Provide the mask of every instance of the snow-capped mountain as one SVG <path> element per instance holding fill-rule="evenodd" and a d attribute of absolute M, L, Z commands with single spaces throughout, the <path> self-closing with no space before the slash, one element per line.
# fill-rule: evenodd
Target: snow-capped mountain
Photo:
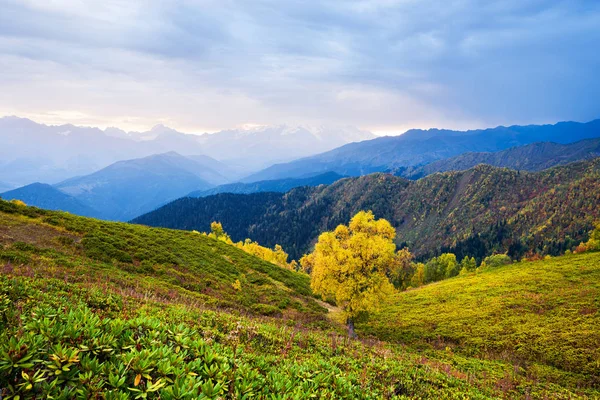
<path fill-rule="evenodd" d="M 13 117 L 0 118 L 0 180 L 13 187 L 21 186 L 34 182 L 55 183 L 77 175 L 86 175 L 120 160 L 138 158 L 171 151 L 184 155 L 207 155 L 225 163 L 241 177 L 277 162 L 284 162 L 324 152 L 348 143 L 374 138 L 374 134 L 351 127 L 291 127 L 285 125 L 226 130 L 214 133 L 186 134 L 160 124 L 145 132 L 129 132 L 113 127 L 105 129 L 68 125 L 54 126 L 40 124 L 28 119 Z"/>

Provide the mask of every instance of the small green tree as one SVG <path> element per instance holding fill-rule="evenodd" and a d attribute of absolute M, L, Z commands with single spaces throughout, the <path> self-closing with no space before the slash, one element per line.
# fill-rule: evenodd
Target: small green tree
<path fill-rule="evenodd" d="M 466 256 L 461 260 L 460 266 L 461 264 L 461 270 L 464 269 L 467 271 L 474 271 L 477 267 L 477 263 L 475 258 Z"/>
<path fill-rule="evenodd" d="M 454 254 L 450 253 L 445 253 L 431 259 L 425 264 L 425 282 L 433 282 L 458 275 L 460 271 L 460 267 Z"/>
<path fill-rule="evenodd" d="M 497 255 L 493 255 L 486 257 L 482 263 L 482 266 L 492 267 L 493 268 L 505 265 L 511 264 L 512 262 L 511 258 L 508 255 L 504 254 L 495 254 Z"/>

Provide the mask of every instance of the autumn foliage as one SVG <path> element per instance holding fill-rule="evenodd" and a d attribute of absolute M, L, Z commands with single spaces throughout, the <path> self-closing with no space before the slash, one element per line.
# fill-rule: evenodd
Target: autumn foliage
<path fill-rule="evenodd" d="M 211 223 L 211 232 L 207 235 L 214 239 L 220 240 L 239 248 L 250 254 L 272 263 L 288 269 L 297 270 L 297 263 L 294 261 L 288 263 L 288 255 L 280 245 L 276 244 L 274 249 L 267 248 L 249 239 L 235 243 L 231 240 L 230 236 L 226 233 L 220 222 L 215 221 Z"/>
<path fill-rule="evenodd" d="M 303 269 L 311 271 L 311 287 L 315 293 L 326 299 L 334 300 L 342 310 L 347 322 L 350 336 L 354 336 L 354 321 L 358 316 L 375 310 L 395 290 L 392 282 L 400 273 L 407 257 L 411 257 L 407 249 L 397 253 L 394 241 L 396 231 L 385 219 L 376 220 L 372 212 L 361 211 L 353 217 L 348 226 L 340 225 L 332 232 L 326 232 L 320 235 L 313 253 L 301 258 Z"/>

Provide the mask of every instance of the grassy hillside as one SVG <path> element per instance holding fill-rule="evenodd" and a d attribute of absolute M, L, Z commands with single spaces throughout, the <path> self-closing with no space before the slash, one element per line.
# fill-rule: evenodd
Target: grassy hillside
<path fill-rule="evenodd" d="M 553 380 L 568 380 L 577 385 L 600 385 L 600 275 L 600 253 L 587 253 L 533 262 L 524 262 L 496 268 L 431 284 L 421 288 L 400 293 L 364 326 L 364 330 L 383 339 L 407 344 L 432 346 L 449 351 L 485 359 L 503 359 L 535 376 Z"/>
<path fill-rule="evenodd" d="M 11 263 L 11 268 L 31 268 L 46 277 L 62 277 L 67 265 L 72 279 L 90 286 L 100 285 L 118 291 L 126 290 L 130 296 L 144 297 L 149 296 L 186 302 L 201 303 L 205 306 L 234 309 L 250 313 L 316 319 L 325 312 L 311 297 L 308 277 L 276 266 L 253 257 L 234 247 L 195 233 L 148 228 L 129 224 L 108 222 L 16 205 L 0 200 L 0 259 Z M 240 281 L 242 289 L 237 291 L 232 285 L 236 280 Z"/>
<path fill-rule="evenodd" d="M 507 273 L 518 266 L 450 280 L 398 295 L 397 304 L 382 311 L 370 324 L 360 323 L 359 329 L 391 339 L 389 344 L 363 335 L 363 341 L 348 341 L 335 323 L 323 318 L 324 311 L 309 294 L 307 277 L 264 262 L 233 247 L 197 234 L 100 221 L 0 202 L 0 392 L 3 398 L 78 398 L 231 399 L 250 398 L 301 399 L 305 398 L 396 399 L 598 398 L 600 386 L 592 369 L 570 370 L 594 365 L 582 362 L 581 349 L 589 347 L 592 358 L 597 332 L 588 332 L 587 337 L 573 330 L 597 322 L 598 258 L 592 254 L 558 259 L 549 263 L 525 264 L 517 272 L 539 267 L 547 271 L 569 264 L 548 280 Z M 584 339 L 573 347 L 575 364 L 568 370 L 554 368 L 554 358 L 538 358 L 528 363 L 490 351 L 480 351 L 482 343 L 506 343 L 497 335 L 484 336 L 475 328 L 472 342 L 446 339 L 436 343 L 437 326 L 411 328 L 410 320 L 419 313 L 428 319 L 443 310 L 442 299 L 436 299 L 430 292 L 453 282 L 455 292 L 474 279 L 477 295 L 493 312 L 477 314 L 477 325 L 490 326 L 517 307 L 491 307 L 500 300 L 507 301 L 526 287 L 530 293 L 543 293 L 543 297 L 525 296 L 521 307 L 553 304 L 537 315 L 539 326 L 552 326 L 552 335 L 541 335 L 534 345 L 548 347 L 551 355 L 570 346 L 573 340 Z M 474 303 L 459 297 L 447 311 L 448 319 L 461 317 Z M 555 312 L 573 317 L 578 311 L 582 322 L 549 324 Z M 415 304 L 419 310 L 403 306 L 407 297 L 423 292 L 430 300 Z M 575 286 L 586 284 L 579 298 L 575 298 Z M 511 329 L 518 329 L 518 319 L 509 319 Z M 240 292 L 231 285 L 237 278 L 242 284 Z M 491 279 L 505 271 L 499 279 Z"/>
<path fill-rule="evenodd" d="M 592 227 L 593 220 L 600 218 L 600 158 L 534 173 L 522 172 L 483 165 L 464 171 L 433 174 L 416 182 L 385 174 L 374 174 L 357 178 L 346 178 L 326 187 L 310 188 L 296 188 L 285 194 L 268 193 L 245 195 L 230 195 L 224 194 L 198 199 L 181 199 L 134 220 L 139 223 L 156 226 L 207 231 L 211 221 L 219 221 L 236 242 L 248 237 L 270 248 L 278 243 L 295 259 L 308 251 L 320 233 L 347 221 L 358 211 L 371 209 L 377 217 L 388 219 L 397 230 L 399 244 L 407 244 L 412 252 L 422 257 L 437 253 L 444 249 L 454 251 L 460 259 L 465 255 L 481 258 L 496 251 L 509 253 L 513 258 L 519 258 L 529 251 L 556 255 L 578 244 Z"/>

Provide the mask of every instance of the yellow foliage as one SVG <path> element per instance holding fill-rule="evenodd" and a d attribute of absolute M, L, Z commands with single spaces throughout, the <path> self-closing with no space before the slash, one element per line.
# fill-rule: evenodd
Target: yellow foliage
<path fill-rule="evenodd" d="M 352 218 L 349 226 L 340 225 L 332 232 L 326 232 L 320 235 L 313 253 L 300 259 L 304 270 L 312 269 L 311 286 L 314 292 L 326 298 L 333 298 L 343 311 L 344 315 L 349 322 L 361 313 L 373 311 L 389 295 L 395 291 L 390 279 L 398 273 L 397 269 L 403 264 L 396 259 L 394 242 L 395 230 L 385 219 L 375 220 L 372 212 L 361 211 Z"/>
<path fill-rule="evenodd" d="M 227 233 L 224 230 L 221 223 L 219 222 L 213 221 L 211 224 L 211 232 L 208 236 L 213 238 L 219 240 L 223 241 L 229 244 L 233 243 L 231 239 Z"/>
<path fill-rule="evenodd" d="M 215 221 L 211 223 L 211 232 L 207 235 L 212 238 L 223 241 L 228 244 L 233 245 L 248 253 L 258 257 L 264 260 L 288 269 L 297 270 L 297 263 L 294 261 L 287 263 L 288 255 L 279 244 L 275 245 L 274 249 L 270 249 L 266 247 L 260 246 L 257 242 L 247 239 L 243 242 L 234 243 L 229 236 L 224 230 L 221 223 Z"/>
<path fill-rule="evenodd" d="M 422 263 L 417 263 L 416 266 L 414 274 L 411 279 L 410 283 L 412 287 L 418 287 L 423 285 L 425 281 L 425 265 Z"/>
<path fill-rule="evenodd" d="M 10 201 L 11 203 L 16 205 L 19 206 L 26 206 L 26 203 L 21 200 L 15 199 L 14 199 Z"/>
<path fill-rule="evenodd" d="M 597 223 L 594 230 L 590 232 L 590 236 L 588 241 L 584 243 L 583 242 L 576 248 L 575 252 L 580 253 L 588 251 L 600 251 L 600 223 Z"/>
<path fill-rule="evenodd" d="M 237 279 L 233 284 L 232 282 L 232 286 L 236 291 L 240 291 L 242 287 L 241 283 L 239 279 Z"/>

